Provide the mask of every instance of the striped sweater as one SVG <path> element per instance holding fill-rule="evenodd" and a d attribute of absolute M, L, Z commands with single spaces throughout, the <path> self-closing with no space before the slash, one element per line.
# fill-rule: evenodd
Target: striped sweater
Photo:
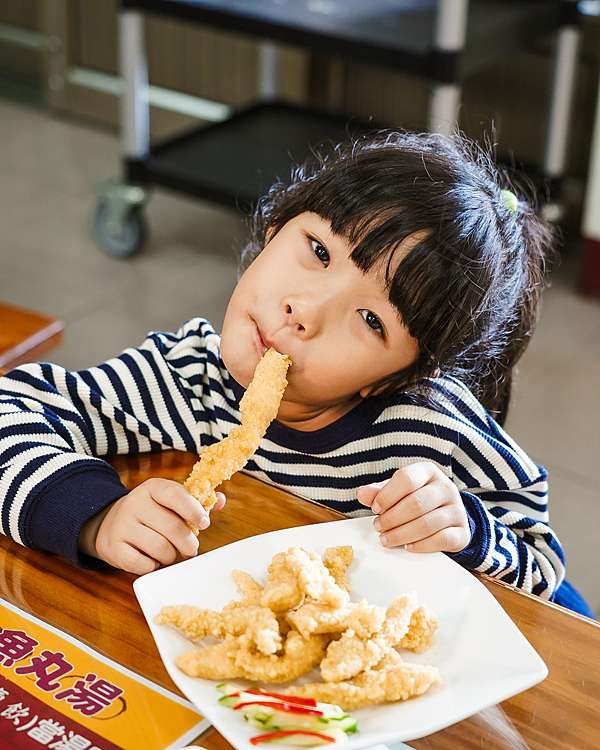
<path fill-rule="evenodd" d="M 175 333 L 151 332 L 139 348 L 128 349 L 112 360 L 76 373 L 48 363 L 22 365 L 0 379 L 0 499 L 2 532 L 21 544 L 61 554 L 82 566 L 95 564 L 78 550 L 77 540 L 84 522 L 127 492 L 115 471 L 102 457 L 168 449 L 200 452 L 203 447 L 224 437 L 239 420 L 239 400 L 243 391 L 229 374 L 220 356 L 220 338 L 208 321 L 196 317 Z M 471 541 L 465 549 L 450 556 L 466 568 L 488 574 L 549 599 L 565 574 L 562 547 L 548 523 L 546 472 L 532 461 L 493 420 L 465 386 L 453 378 L 445 376 L 432 380 L 434 403 L 404 392 L 388 399 L 369 397 L 334 423 L 316 431 L 304 432 L 273 422 L 245 472 L 354 517 L 371 512 L 356 501 L 358 486 L 387 479 L 398 469 L 415 461 L 428 460 L 438 465 L 460 490 L 471 526 Z"/>

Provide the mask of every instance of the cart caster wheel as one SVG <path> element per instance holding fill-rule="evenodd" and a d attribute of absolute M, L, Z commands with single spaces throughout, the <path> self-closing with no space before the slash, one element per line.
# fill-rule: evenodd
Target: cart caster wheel
<path fill-rule="evenodd" d="M 142 248 L 148 233 L 147 227 L 142 208 L 138 206 L 130 207 L 117 212 L 112 209 L 108 201 L 101 200 L 96 207 L 94 219 L 94 234 L 96 242 L 105 253 L 115 258 L 127 258 L 133 256 Z"/>

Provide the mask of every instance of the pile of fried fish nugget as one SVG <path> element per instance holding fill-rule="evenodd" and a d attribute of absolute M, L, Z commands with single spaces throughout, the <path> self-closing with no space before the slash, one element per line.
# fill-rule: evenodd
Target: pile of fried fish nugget
<path fill-rule="evenodd" d="M 348 711 L 367 705 L 404 700 L 422 694 L 441 679 L 437 668 L 403 661 L 399 648 L 419 653 L 430 647 L 437 625 L 436 619 L 409 593 L 398 597 L 386 608 L 351 599 L 347 571 L 353 559 L 352 546 L 329 547 L 321 557 L 312 551 L 297 546 L 276 554 L 268 567 L 266 582 L 263 587 L 247 573 L 237 570 L 232 574 L 241 599 L 230 602 L 221 612 L 187 605 L 163 607 L 156 619 L 157 623 L 171 626 L 196 645 L 209 638 L 217 640 L 182 654 L 176 664 L 187 676 L 218 680 L 244 679 L 264 683 L 291 682 L 319 666 L 322 680 L 293 686 L 287 693 L 339 705 Z"/>

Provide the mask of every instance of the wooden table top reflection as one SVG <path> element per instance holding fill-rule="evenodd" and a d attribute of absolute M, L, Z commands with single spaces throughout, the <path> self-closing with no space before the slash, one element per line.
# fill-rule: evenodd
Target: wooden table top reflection
<path fill-rule="evenodd" d="M 13 306 L 0 301 L 0 368 L 12 368 L 21 363 L 30 362 L 46 353 L 60 343 L 64 327 L 64 323 L 56 318 L 23 308 Z"/>
<path fill-rule="evenodd" d="M 509 750 L 597 750 L 600 746 L 600 625 L 485 577 L 481 579 L 548 665 L 550 675 L 543 683 L 498 705 L 428 737 L 409 742 L 417 750 Z M 2 537 L 0 541 L 0 596 L 70 634 L 131 669 L 178 693 L 164 668 L 134 594 L 131 575 L 117 571 L 99 572 L 82 571 L 54 556 L 25 549 Z M 207 551 L 252 535 L 278 529 L 339 519 L 339 514 L 262 483 L 241 473 L 222 486 L 229 499 L 225 509 L 214 516 L 212 526 L 201 534 L 201 550 Z M 112 461 L 126 486 L 133 487 L 153 475 L 183 481 L 196 459 L 195 455 L 171 451 L 163 453 L 119 458 Z M 230 745 L 212 728 L 195 741 L 210 750 L 229 750 Z"/>

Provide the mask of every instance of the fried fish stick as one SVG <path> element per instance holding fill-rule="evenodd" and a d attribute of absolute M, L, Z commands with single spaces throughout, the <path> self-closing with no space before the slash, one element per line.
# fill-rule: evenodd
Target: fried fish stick
<path fill-rule="evenodd" d="M 352 546 L 348 545 L 327 548 L 323 555 L 323 562 L 333 577 L 336 583 L 350 593 L 349 584 L 347 580 L 347 570 L 353 560 L 354 555 Z"/>
<path fill-rule="evenodd" d="M 336 704 L 349 711 L 369 705 L 405 700 L 423 694 L 433 685 L 440 681 L 439 670 L 431 666 L 402 663 L 398 663 L 382 669 L 370 670 L 359 675 L 353 680 L 334 683 L 312 683 L 291 687 L 288 692 L 296 696 L 309 697 L 318 701 Z"/>
<path fill-rule="evenodd" d="M 189 605 L 164 606 L 155 618 L 155 623 L 171 626 L 192 642 L 199 642 L 209 636 L 220 637 L 224 636 L 221 614 L 213 610 L 203 609 Z"/>
<path fill-rule="evenodd" d="M 277 619 L 269 609 L 258 606 L 247 606 L 234 601 L 232 606 L 228 606 L 221 612 L 186 605 L 163 607 L 155 621 L 159 624 L 169 625 L 193 642 L 198 642 L 209 636 L 220 639 L 230 636 L 240 636 L 244 633 L 248 640 L 263 654 L 275 654 L 281 647 L 282 643 Z"/>
<path fill-rule="evenodd" d="M 421 653 L 428 649 L 432 644 L 434 635 L 437 629 L 438 624 L 437 620 L 426 608 L 421 606 L 414 611 L 412 615 L 408 631 L 396 645 L 398 647 L 413 651 L 417 653 Z"/>
<path fill-rule="evenodd" d="M 242 597 L 240 603 L 244 605 L 259 605 L 262 592 L 262 586 L 256 581 L 247 572 L 237 569 L 232 571 L 232 576 L 237 589 Z M 231 605 L 237 604 L 232 602 Z"/>
<path fill-rule="evenodd" d="M 369 604 L 364 600 L 357 603 L 351 603 L 338 608 L 334 608 L 314 602 L 308 602 L 287 614 L 287 620 L 304 638 L 313 633 L 319 633 L 340 634 L 351 628 L 359 638 L 368 638 L 381 630 L 386 613 L 384 608 Z"/>
<path fill-rule="evenodd" d="M 369 639 L 362 638 L 352 629 L 345 630 L 340 639 L 329 644 L 326 655 L 321 664 L 321 673 L 325 682 L 340 682 L 354 677 L 364 670 L 368 670 L 382 660 L 391 647 L 400 642 L 409 630 L 412 615 L 417 606 L 416 597 L 410 593 L 399 597 L 388 608 L 381 630 Z"/>
<path fill-rule="evenodd" d="M 274 556 L 268 568 L 267 581 L 261 596 L 261 604 L 279 613 L 297 607 L 306 598 L 331 607 L 340 607 L 349 603 L 349 596 L 346 590 L 339 587 L 319 556 L 314 552 L 298 547 L 293 547 Z"/>
<path fill-rule="evenodd" d="M 286 373 L 292 361 L 289 357 L 269 348 L 257 365 L 253 378 L 240 403 L 241 424 L 232 429 L 229 435 L 222 440 L 206 447 L 184 483 L 185 488 L 208 510 L 212 509 L 217 500 L 214 489 L 242 468 L 257 449 L 261 439 L 272 420 L 276 417 L 287 384 Z"/>
<path fill-rule="evenodd" d="M 269 683 L 287 682 L 298 678 L 318 665 L 324 655 L 328 637 L 324 635 L 312 635 L 306 640 L 298 633 L 292 630 L 287 635 L 282 654 L 268 655 L 257 653 L 249 648 L 242 646 L 237 652 L 235 658 L 235 665 L 243 671 L 243 676 L 247 679 Z M 239 643 L 244 639 L 240 638 Z"/>
<path fill-rule="evenodd" d="M 219 643 L 190 651 L 179 656 L 176 660 L 176 665 L 187 675 L 191 677 L 198 677 L 217 680 L 230 680 L 244 677 L 243 671 L 236 663 L 235 657 L 239 648 L 238 639 L 229 638 Z"/>

